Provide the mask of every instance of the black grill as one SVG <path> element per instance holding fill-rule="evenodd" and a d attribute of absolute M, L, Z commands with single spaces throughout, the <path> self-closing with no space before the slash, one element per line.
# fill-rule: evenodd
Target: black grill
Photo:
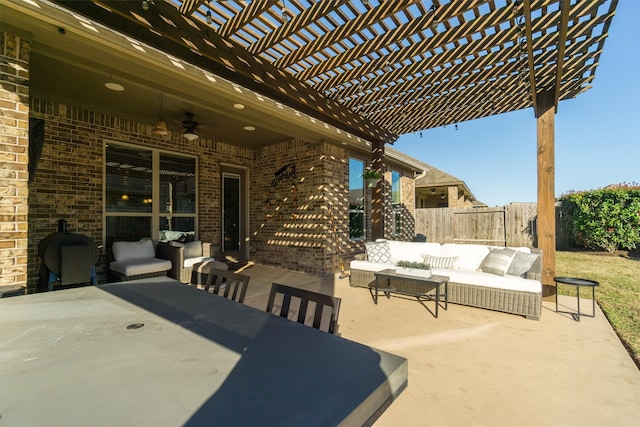
<path fill-rule="evenodd" d="M 67 220 L 61 219 L 58 223 L 58 231 L 48 235 L 40 241 L 38 248 L 38 256 L 40 260 L 39 279 L 37 290 L 39 292 L 53 289 L 53 286 L 57 284 L 62 286 L 84 284 L 96 284 L 95 265 L 99 256 L 97 244 L 89 237 L 81 234 L 67 232 Z"/>

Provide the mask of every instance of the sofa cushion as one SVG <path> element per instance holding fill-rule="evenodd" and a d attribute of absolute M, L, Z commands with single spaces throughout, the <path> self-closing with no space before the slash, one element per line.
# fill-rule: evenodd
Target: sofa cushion
<path fill-rule="evenodd" d="M 192 267 L 196 264 L 206 262 L 215 261 L 215 259 L 211 257 L 207 257 L 200 256 L 196 257 L 186 258 L 184 260 L 183 267 L 188 268 Z"/>
<path fill-rule="evenodd" d="M 523 276 L 527 272 L 528 272 L 538 258 L 539 256 L 538 254 L 528 253 L 517 251 L 506 273 L 507 275 L 516 276 Z"/>
<path fill-rule="evenodd" d="M 495 274 L 501 276 L 505 275 L 516 253 L 515 250 L 508 248 L 502 248 L 500 249 L 492 249 L 482 262 L 480 266 L 480 271 Z"/>
<path fill-rule="evenodd" d="M 376 263 L 386 263 L 390 265 L 391 261 L 389 249 L 388 242 L 384 241 L 379 242 L 366 242 L 365 244 L 367 259 L 368 261 Z"/>
<path fill-rule="evenodd" d="M 393 269 L 394 267 L 387 263 L 376 263 L 368 261 L 360 260 L 351 260 L 350 263 L 350 269 L 355 270 L 359 270 L 371 272 L 376 272 L 381 271 L 387 269 Z"/>
<path fill-rule="evenodd" d="M 389 246 L 391 261 L 392 264 L 396 264 L 400 261 L 423 262 L 425 254 L 432 255 L 439 255 L 441 247 L 440 243 L 428 242 L 417 242 L 395 241 L 387 241 Z"/>
<path fill-rule="evenodd" d="M 442 245 L 441 256 L 459 256 L 458 260 L 453 267 L 456 269 L 477 270 L 484 259 L 489 254 L 490 250 L 486 245 L 468 244 L 447 243 Z"/>
<path fill-rule="evenodd" d="M 114 261 L 109 264 L 109 268 L 114 271 L 122 274 L 128 277 L 138 275 L 161 272 L 171 269 L 172 265 L 171 261 L 157 258 L 147 258 L 145 259 L 132 259 L 120 261 Z"/>
<path fill-rule="evenodd" d="M 200 241 L 193 241 L 191 242 L 185 243 L 185 250 L 184 254 L 185 258 L 189 258 L 200 257 L 203 255 L 202 250 L 202 242 Z"/>
<path fill-rule="evenodd" d="M 453 269 L 456 261 L 457 263 L 458 257 L 456 256 L 444 257 L 440 256 L 426 255 L 424 257 L 424 263 L 430 265 L 431 269 L 438 268 L 449 269 Z"/>
<path fill-rule="evenodd" d="M 512 276 L 501 276 L 477 271 L 461 270 L 433 269 L 432 274 L 445 276 L 449 277 L 449 283 L 455 283 L 467 285 L 471 285 L 515 291 L 521 291 L 539 293 L 543 290 L 540 281 Z"/>
<path fill-rule="evenodd" d="M 113 242 L 112 249 L 113 257 L 115 261 L 123 261 L 140 259 L 153 258 L 155 257 L 155 249 L 152 240 L 142 240 L 134 242 L 122 241 Z"/>

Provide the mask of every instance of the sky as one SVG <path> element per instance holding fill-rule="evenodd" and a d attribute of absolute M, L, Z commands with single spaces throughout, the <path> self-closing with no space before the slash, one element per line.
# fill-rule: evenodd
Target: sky
<path fill-rule="evenodd" d="M 610 184 L 640 182 L 640 0 L 620 0 L 601 54 L 591 89 L 570 100 L 560 101 L 555 119 L 555 197 L 571 191 L 580 191 L 601 188 Z M 422 138 L 416 133 L 403 135 L 393 144 L 394 148 L 463 180 L 477 199 L 489 206 L 500 206 L 515 202 L 537 202 L 537 128 L 533 108 L 523 110 L 460 123 L 456 131 L 453 125 L 422 131 Z"/>

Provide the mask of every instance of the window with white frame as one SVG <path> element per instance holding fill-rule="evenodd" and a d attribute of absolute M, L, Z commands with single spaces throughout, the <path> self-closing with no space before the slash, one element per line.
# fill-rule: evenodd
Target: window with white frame
<path fill-rule="evenodd" d="M 365 201 L 364 180 L 363 175 L 365 168 L 365 161 L 353 158 L 349 158 L 349 221 L 350 239 L 365 239 Z"/>
<path fill-rule="evenodd" d="M 133 241 L 143 239 L 150 239 L 163 241 L 176 240 L 190 240 L 195 237 L 196 221 L 196 157 L 179 155 L 158 150 L 131 146 L 111 142 L 105 145 L 105 218 L 104 225 L 107 247 L 111 246 L 112 242 L 120 240 Z"/>

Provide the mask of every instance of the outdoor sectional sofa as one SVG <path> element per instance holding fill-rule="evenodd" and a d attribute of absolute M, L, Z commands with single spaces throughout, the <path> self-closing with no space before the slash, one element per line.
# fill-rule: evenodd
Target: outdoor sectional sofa
<path fill-rule="evenodd" d="M 420 242 L 407 242 L 385 240 L 365 243 L 366 253 L 358 255 L 350 264 L 350 286 L 371 288 L 375 286 L 375 272 L 387 269 L 394 269 L 398 261 L 426 262 L 431 265 L 433 275 L 449 276 L 448 295 L 449 302 L 505 312 L 524 316 L 529 319 L 539 320 L 541 311 L 542 293 L 541 274 L 542 270 L 541 251 L 527 248 L 508 248 L 474 244 L 467 244 Z M 409 283 L 396 283 L 394 287 L 410 286 Z"/>

